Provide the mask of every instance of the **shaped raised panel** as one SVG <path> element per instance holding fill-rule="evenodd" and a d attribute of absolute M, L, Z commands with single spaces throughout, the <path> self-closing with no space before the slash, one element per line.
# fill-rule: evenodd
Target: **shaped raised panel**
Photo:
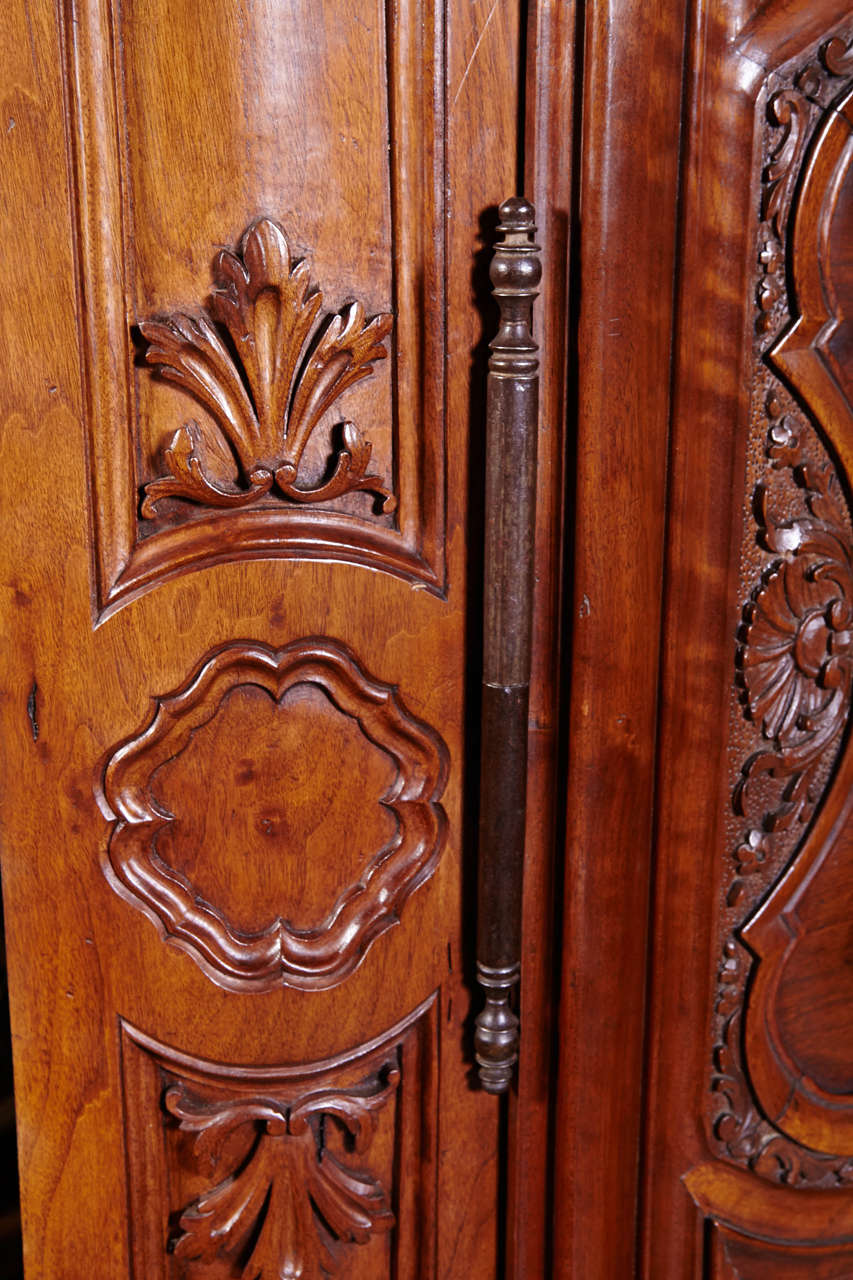
<path fill-rule="evenodd" d="M 806 1245 L 798 1247 L 788 1242 L 775 1243 L 746 1236 L 712 1222 L 709 1226 L 712 1233 L 710 1255 L 712 1264 L 705 1280 L 848 1280 L 853 1270 L 853 1248 L 846 1244 Z"/>
<path fill-rule="evenodd" d="M 435 1077 L 429 1065 L 435 1052 L 437 1002 L 433 996 L 386 1035 L 336 1059 L 296 1066 L 241 1067 L 205 1061 L 169 1048 L 123 1021 L 121 1028 L 130 1229 L 134 1280 L 215 1280 L 242 1275 L 257 1280 L 279 1280 L 283 1275 L 313 1280 L 339 1275 L 357 1280 L 404 1275 L 416 1278 L 433 1276 L 435 1127 L 431 1119 L 436 1104 Z"/>
<path fill-rule="evenodd" d="M 408 896 L 434 872 L 446 840 L 446 818 L 440 802 L 447 776 L 448 753 L 438 733 L 409 713 L 394 687 L 368 676 L 347 648 L 328 640 L 306 639 L 274 651 L 260 644 L 236 643 L 215 651 L 177 692 L 160 699 L 151 721 L 112 752 L 104 770 L 103 793 L 113 817 L 105 868 L 115 891 L 152 919 L 164 937 L 187 952 L 218 985 L 237 990 L 265 990 L 280 985 L 316 989 L 332 987 L 354 971 L 375 939 L 398 922 Z"/>
<path fill-rule="evenodd" d="M 101 616 L 170 574 L 245 556 L 319 557 L 366 564 L 444 590 L 444 412 L 443 9 L 433 0 L 404 0 L 390 12 L 376 0 L 280 7 L 263 0 L 213 0 L 202 22 L 173 23 L 167 0 L 85 0 L 62 9 L 78 244 L 78 291 L 99 609 Z M 356 377 L 343 376 L 335 404 L 315 396 L 316 419 L 301 444 L 297 470 L 283 447 L 248 456 L 234 437 L 234 414 L 178 379 L 152 377 L 142 358 L 145 337 L 161 350 L 170 333 L 196 325 L 194 361 L 205 338 L 222 346 L 216 377 L 257 404 L 263 380 L 279 431 L 311 377 L 311 355 L 366 326 L 373 350 Z M 252 344 L 263 366 L 264 316 L 237 316 L 252 343 L 233 342 L 222 309 L 205 305 L 212 282 L 219 302 L 239 284 L 240 268 L 274 267 L 273 238 L 284 229 L 289 240 L 287 275 L 306 286 L 304 309 L 318 310 L 307 287 L 308 272 L 324 294 L 318 325 L 340 315 L 314 347 L 306 329 L 305 347 L 257 374 L 241 358 Z M 192 502 L 175 498 L 176 477 L 187 495 L 196 488 Z M 328 364 L 340 375 L 339 349 Z"/>
<path fill-rule="evenodd" d="M 828 1190 L 853 1183 L 853 1029 L 849 923 L 853 904 L 853 756 L 847 731 L 853 687 L 853 529 L 847 497 L 853 469 L 853 349 L 850 304 L 853 226 L 853 99 L 849 24 L 771 75 L 759 100 L 763 134 L 761 219 L 757 229 L 752 413 L 747 454 L 747 485 L 751 501 L 742 547 L 742 592 L 746 600 L 737 653 L 739 703 L 729 746 L 736 765 L 716 1016 L 712 1126 L 719 1153 L 776 1183 Z M 731 1244 L 745 1275 L 770 1274 L 760 1248 Z"/>

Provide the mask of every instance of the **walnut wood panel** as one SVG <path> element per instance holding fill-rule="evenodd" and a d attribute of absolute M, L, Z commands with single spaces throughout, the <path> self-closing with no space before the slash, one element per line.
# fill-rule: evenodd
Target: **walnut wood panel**
<path fill-rule="evenodd" d="M 849 520 L 831 462 L 816 463 L 800 442 L 795 416 L 775 415 L 769 449 L 776 466 L 792 468 L 805 495 L 806 518 L 790 520 L 764 515 L 766 545 L 785 558 L 769 571 L 756 596 L 741 655 L 750 714 L 760 722 L 769 747 L 743 766 L 744 785 L 759 771 L 788 780 L 781 798 L 749 836 L 755 870 L 778 854 L 772 833 L 808 819 L 826 786 L 827 759 L 836 755 L 850 706 L 849 631 L 853 545 Z M 850 768 L 845 754 L 819 815 L 798 849 L 793 865 L 739 933 L 756 957 L 746 1010 L 744 1058 L 757 1102 L 770 1124 L 813 1152 L 844 1154 L 852 1152 L 850 1116 L 851 1070 L 845 994 L 848 970 L 846 913 L 850 902 L 849 838 Z M 810 67 L 798 71 L 795 90 L 775 91 L 768 101 L 774 118 L 782 101 L 793 117 L 782 160 L 771 170 L 768 203 L 775 205 L 777 193 L 798 183 L 783 236 L 791 280 L 790 321 L 765 358 L 773 370 L 781 372 L 828 439 L 847 478 L 853 434 L 853 408 L 845 395 L 830 335 L 839 333 L 843 351 L 845 320 L 838 312 L 835 281 L 843 267 L 828 253 L 835 226 L 853 229 L 853 195 L 850 187 L 851 125 L 844 114 L 852 93 L 833 94 L 833 80 L 844 72 L 847 42 L 837 35 L 821 49 L 823 76 Z M 849 1178 L 846 1161 L 802 1160 L 793 1152 L 781 1157 L 781 1176 L 824 1182 Z M 754 1167 L 773 1176 L 772 1158 L 786 1147 L 753 1121 L 731 1149 L 748 1153 Z M 814 126 L 810 117 L 827 96 L 831 101 Z M 734 1030 L 724 1028 L 727 1045 Z"/>
<path fill-rule="evenodd" d="M 373 1280 L 392 1275 L 423 1277 L 435 1274 L 434 1241 L 427 1226 L 434 1217 L 436 1074 L 434 1070 L 437 1001 L 432 997 L 391 1032 L 350 1053 L 312 1065 L 253 1068 L 206 1062 L 173 1050 L 126 1023 L 121 1024 L 123 1095 L 127 1121 L 128 1189 L 134 1276 L 150 1280 L 197 1280 L 240 1273 L 267 1280 L 290 1274 L 312 1280 L 339 1274 Z"/>
<path fill-rule="evenodd" d="M 264 990 L 279 983 L 316 989 L 336 984 L 356 969 L 374 939 L 398 922 L 407 897 L 435 871 L 445 841 L 447 816 L 438 802 L 447 781 L 447 748 L 437 734 L 407 712 L 394 687 L 369 677 L 346 648 L 326 640 L 308 638 L 275 651 L 258 644 L 231 644 L 211 655 L 180 690 L 158 701 L 156 713 L 140 732 L 112 752 L 103 772 L 103 797 L 113 818 L 107 854 L 107 876 L 118 893 L 153 919 L 162 936 L 188 952 L 213 980 L 234 990 Z"/>
<path fill-rule="evenodd" d="M 571 690 L 563 713 L 567 755 L 558 1083 L 555 1156 L 554 1274 L 562 1277 L 631 1275 L 633 1264 L 645 1028 L 644 1011 L 663 554 L 672 297 L 668 284 L 674 271 L 681 91 L 682 3 L 659 6 L 620 0 L 614 4 L 586 6 L 582 34 L 582 132 L 576 140 L 577 172 L 572 385 L 576 386 L 568 493 L 574 533 L 565 626 L 571 629 Z"/>
<path fill-rule="evenodd" d="M 846 1275 L 850 1270 L 846 1158 L 837 1156 L 844 1100 L 825 1098 L 823 1142 L 838 1119 L 836 1145 L 816 1150 L 819 1127 L 803 1115 L 808 1068 L 832 1058 L 836 1084 L 848 1056 L 837 998 L 847 963 L 833 941 L 830 920 L 801 911 L 796 887 L 812 877 L 818 848 L 830 856 L 836 879 L 819 894 L 831 916 L 848 903 L 841 813 L 848 800 L 843 764 L 832 782 L 849 708 L 846 649 L 851 532 L 846 499 L 849 406 L 841 413 L 833 331 L 845 327 L 834 293 L 844 274 L 844 254 L 830 251 L 845 213 L 844 61 L 850 36 L 848 12 L 838 4 L 701 5 L 689 36 L 683 200 L 668 560 L 670 587 L 664 646 L 647 1128 L 640 1266 L 647 1275 L 767 1276 Z M 713 1062 L 705 1030 L 710 1015 L 714 1029 Z M 803 1055 L 798 1067 L 785 1071 L 792 1050 Z"/>
<path fill-rule="evenodd" d="M 853 1257 L 853 1237 L 849 1195 L 842 1191 L 798 1189 L 773 1184 L 721 1162 L 710 1162 L 692 1168 L 685 1182 L 699 1209 L 708 1215 L 704 1220 L 705 1268 L 701 1273 L 710 1280 L 768 1280 L 777 1275 L 796 1280 L 806 1280 L 813 1276 L 841 1280 L 850 1274 Z"/>
<path fill-rule="evenodd" d="M 473 785 L 466 691 L 479 647 L 467 630 L 480 604 L 466 549 L 477 544 L 477 390 L 470 363 L 485 330 L 483 290 L 470 271 L 480 217 L 512 188 L 518 114 L 519 6 L 451 0 L 443 9 L 272 5 L 260 0 L 210 7 L 201 22 L 197 5 L 31 3 L 10 8 L 2 51 L 5 160 L 0 213 L 5 242 L 19 247 L 1 260 L 0 501 L 16 518 L 4 522 L 0 566 L 2 601 L 3 866 L 26 1268 L 38 1280 L 66 1280 L 78 1270 L 110 1280 L 130 1275 L 125 1138 L 139 1116 L 123 1099 L 120 1022 L 199 1063 L 310 1070 L 381 1038 L 436 992 L 427 1116 L 401 1079 L 377 1116 L 376 1154 L 388 1157 L 384 1126 L 411 1108 L 401 1134 L 434 1133 L 434 1195 L 421 1194 L 416 1140 L 399 1154 L 400 1182 L 374 1169 L 398 1224 L 418 1222 L 407 1257 L 425 1253 L 434 1274 L 488 1280 L 498 1272 L 499 1108 L 469 1082 L 474 889 L 464 787 Z M 262 992 L 220 986 L 112 888 L 102 866 L 114 817 L 104 806 L 104 766 L 120 745 L 152 724 L 155 698 L 182 689 L 201 664 L 237 643 L 277 654 L 303 637 L 332 638 L 370 680 L 397 687 L 406 716 L 438 733 L 447 747 L 446 838 L 435 868 L 343 982 L 316 990 L 276 983 Z M 340 418 L 352 420 L 373 447 L 369 468 L 399 500 L 396 511 L 373 512 L 374 495 L 358 489 L 308 511 L 273 493 L 267 506 L 213 512 L 173 496 L 142 517 L 142 486 L 167 475 L 157 448 L 192 418 L 214 439 L 207 411 L 147 363 L 138 325 L 206 311 L 223 251 L 247 268 L 245 232 L 264 216 L 283 228 L 293 260 L 305 257 L 328 318 L 359 301 L 366 320 L 392 315 L 386 358 L 340 398 Z M 383 805 L 368 803 L 399 772 L 390 755 L 314 682 L 275 701 L 253 679 L 239 688 L 189 746 L 151 780 L 152 795 L 175 816 L 162 852 L 239 931 L 253 932 L 281 916 L 298 929 L 315 927 L 389 839 Z M 179 540 L 208 519 L 217 525 L 216 555 L 196 572 L 158 572 L 156 591 L 112 586 L 161 535 Z M 225 531 L 245 518 L 274 519 L 276 503 L 309 531 L 312 555 L 234 551 Z M 289 909 L 262 851 L 289 821 L 300 840 L 319 818 L 304 895 Z M 317 787 L 295 775 L 290 799 L 260 800 L 271 770 L 298 734 L 317 755 Z M 422 359 L 444 388 L 448 409 L 433 431 L 426 408 L 411 430 L 417 449 L 404 461 L 403 383 L 434 405 Z M 430 144 L 434 119 L 451 217 L 423 212 L 437 186 L 411 159 Z M 190 1188 L 174 1207 L 176 1214 L 216 1190 L 222 1178 L 190 1165 L 192 1134 L 184 1130 Z M 419 511 L 405 497 L 405 484 L 444 451 L 452 485 L 433 472 Z M 230 869 L 195 836 L 225 822 L 241 855 Z M 100 441 L 104 479 L 124 477 L 117 507 L 93 493 L 92 440 Z M 340 521 L 353 535 L 343 552 L 314 545 L 315 526 Z M 325 806 L 337 740 L 341 785 L 359 768 L 365 784 Z M 418 530 L 406 570 L 385 573 L 408 533 Z M 271 91 L 311 104 L 289 125 Z M 396 238 L 416 200 L 418 246 Z M 432 525 L 438 550 L 427 571 L 429 520 L 445 504 L 446 519 Z M 403 313 L 438 323 L 405 339 Z M 370 1249 L 394 1249 L 397 1228 L 375 1231 Z M 403 305 L 396 255 L 405 263 L 414 302 Z M 336 857 L 338 827 L 365 834 Z M 124 388 L 139 394 L 131 413 L 112 403 Z M 388 555 L 362 555 L 374 532 Z M 337 1078 L 351 1092 L 367 1075 Z"/>
<path fill-rule="evenodd" d="M 68 127 L 76 200 L 79 322 L 87 407 L 98 604 L 103 611 L 170 574 L 231 557 L 283 555 L 356 560 L 444 588 L 444 307 L 443 10 L 431 0 L 404 0 L 386 28 L 384 5 L 366 0 L 348 8 L 298 9 L 285 15 L 274 3 L 216 4 L 202 25 L 175 15 L 174 5 L 71 0 L 62 8 Z M 285 223 L 295 259 L 311 258 L 331 314 L 355 306 L 385 332 L 396 317 L 391 358 L 367 384 L 348 389 L 338 415 L 321 401 L 300 474 L 265 483 L 261 457 L 244 458 L 238 486 L 228 484 L 236 423 L 221 394 L 196 400 L 141 370 L 138 348 L 158 317 L 189 307 L 199 316 L 214 268 L 238 284 L 233 254 L 249 226 L 265 218 Z M 226 351 L 215 361 L 216 330 L 196 331 L 194 364 L 216 362 L 244 400 L 240 373 L 228 376 Z M 174 500 L 175 480 L 153 490 L 165 467 L 196 495 L 192 506 Z M 370 453 L 381 504 L 359 491 Z M 239 352 L 255 346 L 262 366 L 265 336 L 232 338 Z M 175 84 L 210 108 L 188 110 Z M 287 392 L 280 368 L 276 395 Z M 342 449 L 334 442 L 344 418 Z"/>

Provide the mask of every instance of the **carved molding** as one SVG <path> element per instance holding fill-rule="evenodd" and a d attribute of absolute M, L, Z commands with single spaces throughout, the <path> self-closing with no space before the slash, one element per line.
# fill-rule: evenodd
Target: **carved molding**
<path fill-rule="evenodd" d="M 335 985 L 357 968 L 372 943 L 398 921 L 407 897 L 435 871 L 446 837 L 446 818 L 440 803 L 448 773 L 448 751 L 437 733 L 406 710 L 394 687 L 369 676 L 344 645 L 311 637 L 275 651 L 256 643 L 233 643 L 213 653 L 178 691 L 160 699 L 150 721 L 111 753 L 104 772 L 103 792 L 114 819 L 109 838 L 106 871 L 115 891 L 154 920 L 163 937 L 188 953 L 217 984 L 236 990 L 265 990 L 280 984 L 317 990 Z M 319 927 L 295 930 L 281 914 L 259 933 L 243 933 L 228 922 L 227 904 L 215 905 L 203 900 L 187 877 L 168 865 L 158 854 L 157 837 L 175 818 L 160 806 L 152 792 L 152 776 L 188 748 L 195 732 L 216 716 L 229 692 L 243 685 L 259 686 L 278 703 L 289 689 L 301 683 L 319 686 L 343 714 L 356 720 L 365 736 L 389 755 L 398 770 L 389 791 L 376 799 L 396 818 L 396 831 L 384 848 L 375 853 L 362 877 L 343 892 Z"/>
<path fill-rule="evenodd" d="M 435 1277 L 434 1239 L 437 1082 L 438 1001 L 434 993 L 393 1027 L 371 1041 L 327 1059 L 284 1066 L 242 1066 L 203 1059 L 166 1046 L 123 1020 L 119 1023 L 133 1280 L 203 1280 L 226 1275 L 276 1280 L 283 1276 L 312 1280 L 338 1275 Z"/>
<path fill-rule="evenodd" d="M 733 781 L 732 810 L 741 832 L 733 847 L 724 914 L 727 929 L 716 997 L 711 1129 L 718 1152 L 767 1179 L 796 1186 L 831 1188 L 853 1182 L 853 1160 L 814 1139 L 819 1126 L 799 1128 L 791 1098 L 803 1082 L 795 1071 L 773 1076 L 784 1056 L 774 1031 L 773 1003 L 780 959 L 789 954 L 799 931 L 791 902 L 832 844 L 813 818 L 831 780 L 849 716 L 853 667 L 853 536 L 849 514 L 835 468 L 813 423 L 828 430 L 846 474 L 850 474 L 850 409 L 828 393 L 822 344 L 828 326 L 824 241 L 829 232 L 827 192 L 839 176 L 839 109 L 850 95 L 834 78 L 849 71 L 848 41 L 835 36 L 822 44 L 816 56 L 772 75 L 762 105 L 766 118 L 757 263 L 753 438 L 762 442 L 752 455 L 754 529 L 745 531 L 744 566 L 752 580 L 737 649 L 738 686 L 745 723 L 735 740 L 747 743 L 746 724 L 753 735 Z M 790 872 L 784 868 L 800 845 Z"/>
<path fill-rule="evenodd" d="M 214 507 L 242 508 L 273 492 L 298 503 L 322 503 L 354 490 L 368 490 L 384 498 L 382 511 L 393 511 L 397 501 L 378 475 L 368 473 L 372 447 L 352 421 L 343 423 L 344 447 L 336 453 L 334 472 L 327 481 L 313 487 L 298 484 L 305 447 L 323 418 L 347 388 L 369 375 L 374 362 L 387 356 L 383 343 L 392 328 L 392 316 L 383 314 L 366 323 L 362 305 L 358 301 L 311 334 L 324 300 L 319 290 L 311 290 L 308 263 L 293 261 L 284 230 L 269 218 L 260 218 L 246 230 L 238 254 L 223 250 L 216 256 L 215 285 L 207 312 L 181 313 L 139 324 L 148 346 L 144 357 L 162 376 L 192 394 L 212 415 L 240 466 L 240 474 L 228 487 L 214 481 L 207 470 L 205 436 L 197 421 L 186 421 L 173 436 L 164 454 L 169 474 L 145 484 L 141 511 L 144 518 L 155 519 L 157 503 L 171 496 Z M 231 340 L 228 346 L 215 325 L 220 324 Z"/>
<path fill-rule="evenodd" d="M 176 1260 L 215 1264 L 223 1258 L 242 1266 L 242 1275 L 257 1280 L 336 1275 L 345 1258 L 340 1245 L 366 1243 L 374 1232 L 388 1231 L 395 1223 L 386 1192 L 379 1179 L 358 1166 L 368 1154 L 376 1129 L 376 1118 L 397 1088 L 401 1074 L 393 1061 L 376 1075 L 347 1090 L 321 1089 L 287 1101 L 263 1096 L 215 1101 L 201 1097 L 183 1082 L 166 1087 L 163 1106 L 182 1130 L 194 1134 L 194 1161 L 213 1185 L 182 1210 L 171 1244 Z M 327 1125 L 336 1123 L 350 1140 L 358 1165 L 333 1154 L 326 1145 Z M 228 1142 L 242 1129 L 253 1135 L 248 1153 L 234 1167 L 227 1159 Z"/>

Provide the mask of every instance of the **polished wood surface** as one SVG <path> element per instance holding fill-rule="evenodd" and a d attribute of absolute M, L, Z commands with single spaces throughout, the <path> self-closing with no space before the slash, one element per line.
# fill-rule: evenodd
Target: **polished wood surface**
<path fill-rule="evenodd" d="M 569 486 L 573 533 L 572 583 L 565 615 L 572 636 L 570 685 L 564 728 L 567 743 L 564 896 L 556 1114 L 554 1275 L 629 1275 L 633 1265 L 637 1165 L 640 1157 L 648 911 L 654 816 L 653 806 L 668 433 L 672 294 L 677 214 L 683 5 L 652 6 L 627 0 L 589 17 L 584 29 L 582 134 L 578 141 L 576 252 L 576 451 Z"/>
<path fill-rule="evenodd" d="M 0 367 L 2 654 L 2 863 L 27 1280 L 397 1277 L 606 1280 L 846 1280 L 853 1272 L 853 1058 L 851 1052 L 853 485 L 853 25 L 841 0 L 699 0 L 695 3 L 423 0 L 277 5 L 265 0 L 218 0 L 205 8 L 156 0 L 12 4 L 2 51 Z M 534 203 L 543 270 L 531 322 L 539 363 L 528 712 L 515 727 L 514 764 L 526 759 L 523 897 L 504 900 L 504 920 L 521 916 L 518 1062 L 507 1098 L 490 1098 L 477 1084 L 474 1041 L 481 733 L 506 732 L 507 715 L 482 698 L 485 537 L 510 527 L 486 489 L 487 359 L 499 322 L 487 275 L 501 200 L 514 190 Z M 486 754 L 485 793 L 492 815 L 515 805 Z M 521 653 L 517 624 L 501 652 Z"/>
<path fill-rule="evenodd" d="M 215 3 L 212 7 L 92 3 L 13 10 L 3 57 L 7 118 L 3 229 L 21 252 L 4 262 L 3 369 L 4 545 L 4 887 L 27 1276 L 220 1276 L 236 1274 L 496 1274 L 500 1105 L 470 1082 L 475 852 L 462 819 L 477 773 L 467 765 L 470 613 L 466 547 L 483 535 L 469 491 L 469 456 L 480 448 L 469 361 L 485 330 L 470 281 L 478 218 L 515 185 L 519 13 L 516 6 L 410 4 L 339 7 Z"/>
<path fill-rule="evenodd" d="M 850 794 L 843 740 L 849 707 L 846 649 L 850 547 L 848 407 L 838 398 L 845 376 L 824 340 L 844 323 L 830 320 L 845 261 L 832 228 L 846 217 L 850 14 L 841 4 L 703 6 L 688 40 L 685 160 L 676 342 L 667 602 L 663 651 L 656 881 L 640 1274 L 716 1277 L 847 1276 L 851 1271 L 849 1176 L 843 1094 L 849 1051 L 840 1004 L 850 958 L 834 927 L 848 904 L 844 817 Z M 818 863 L 831 869 L 818 889 Z"/>
<path fill-rule="evenodd" d="M 518 1056 L 519 1020 L 513 1005 L 520 976 L 527 775 L 527 745 L 531 659 L 537 434 L 538 430 L 538 349 L 532 335 L 532 312 L 541 277 L 539 246 L 535 244 L 535 210 L 525 198 L 510 198 L 499 209 L 498 239 L 490 267 L 490 277 L 500 314 L 499 329 L 490 344 L 486 410 L 484 594 L 478 891 L 477 977 L 486 1001 L 475 1022 L 475 1049 L 480 1081 L 488 1092 L 505 1093 L 510 1086 Z"/>

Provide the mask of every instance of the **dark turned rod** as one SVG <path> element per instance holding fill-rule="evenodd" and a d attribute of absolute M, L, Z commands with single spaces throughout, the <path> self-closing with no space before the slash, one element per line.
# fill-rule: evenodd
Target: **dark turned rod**
<path fill-rule="evenodd" d="M 539 248 L 533 241 L 535 210 L 526 199 L 512 198 L 500 206 L 499 238 L 489 272 L 500 313 L 500 328 L 490 347 L 487 399 L 484 645 L 478 894 L 477 977 L 485 995 L 485 1005 L 475 1021 L 475 1051 L 482 1088 L 494 1094 L 508 1090 L 518 1056 L 519 1020 L 513 1006 L 513 990 L 520 977 L 521 913 L 526 794 L 528 704 L 530 671 L 536 448 L 538 412 L 538 348 L 532 337 L 532 310 L 541 276 Z"/>

